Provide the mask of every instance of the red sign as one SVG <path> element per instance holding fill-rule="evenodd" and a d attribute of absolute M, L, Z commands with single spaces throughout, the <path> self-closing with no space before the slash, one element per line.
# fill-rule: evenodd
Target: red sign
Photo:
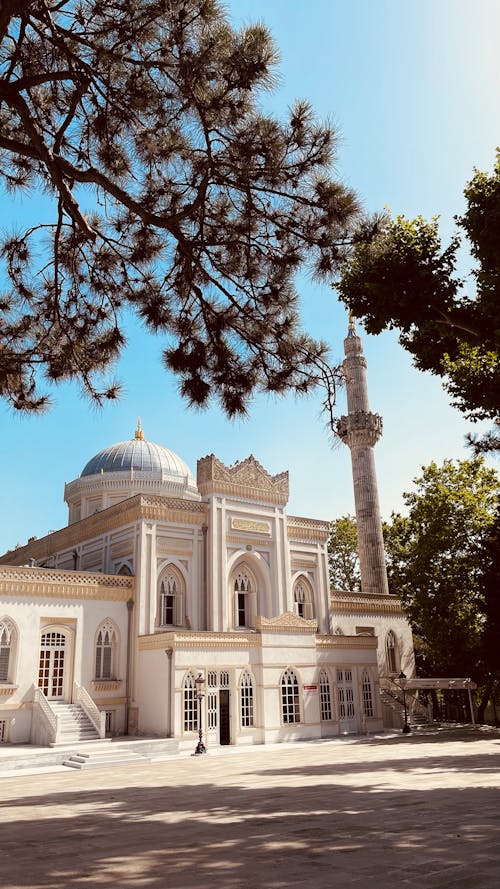
<path fill-rule="evenodd" d="M 313 685 L 304 685 L 304 690 L 317 690 L 318 686 L 315 684 Z"/>

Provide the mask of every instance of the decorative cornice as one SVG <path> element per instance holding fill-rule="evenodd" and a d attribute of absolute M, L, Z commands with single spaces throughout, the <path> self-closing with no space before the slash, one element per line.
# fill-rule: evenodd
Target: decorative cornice
<path fill-rule="evenodd" d="M 261 616 L 257 616 L 255 620 L 256 625 L 256 629 L 262 632 L 286 632 L 316 634 L 318 627 L 317 621 L 313 619 L 308 619 L 302 618 L 292 612 L 286 612 L 278 616 L 272 618 L 268 618 Z"/>
<path fill-rule="evenodd" d="M 307 542 L 314 542 L 325 543 L 328 539 L 330 531 L 330 523 L 326 521 L 293 516 L 287 516 L 287 537 L 296 540 L 303 540 Z"/>
<path fill-rule="evenodd" d="M 217 458 L 212 454 L 198 460 L 197 468 L 197 483 L 198 489 L 202 495 L 219 494 L 226 494 L 264 502 L 268 502 L 285 505 L 288 500 L 289 492 L 288 471 L 273 476 L 269 474 L 252 454 L 246 459 L 227 467 Z"/>
<path fill-rule="evenodd" d="M 92 687 L 93 691 L 98 692 L 102 692 L 115 691 L 119 689 L 122 684 L 123 680 L 92 680 Z"/>
<path fill-rule="evenodd" d="M 387 614 L 405 616 L 400 602 L 397 598 L 390 596 L 366 593 L 358 593 L 346 594 L 333 593 L 331 597 L 331 609 L 333 613 L 348 613 L 357 614 L 364 613 L 373 615 L 378 614 Z"/>
<path fill-rule="evenodd" d="M 220 633 L 208 631 L 186 631 L 178 632 L 172 632 L 158 633 L 139 637 L 139 650 L 154 650 L 171 648 L 175 650 L 192 649 L 238 649 L 243 650 L 250 647 L 257 647 L 261 645 L 260 635 L 255 633 L 248 633 L 232 632 Z"/>
<path fill-rule="evenodd" d="M 370 636 L 322 635 L 316 635 L 316 648 L 345 649 L 363 649 L 376 650 L 378 643 L 377 637 Z"/>
<path fill-rule="evenodd" d="M 91 572 L 67 571 L 56 569 L 0 566 L 0 594 L 12 596 L 33 596 L 49 598 L 125 601 L 134 598 L 135 578 L 121 575 L 104 575 Z"/>
<path fill-rule="evenodd" d="M 200 501 L 138 494 L 121 502 L 41 538 L 33 541 L 25 546 L 9 552 L 0 557 L 0 565 L 5 564 L 13 565 L 26 563 L 31 557 L 38 561 L 43 561 L 56 554 L 98 537 L 105 533 L 141 520 L 175 522 L 186 524 L 202 525 L 206 522 L 207 504 Z"/>

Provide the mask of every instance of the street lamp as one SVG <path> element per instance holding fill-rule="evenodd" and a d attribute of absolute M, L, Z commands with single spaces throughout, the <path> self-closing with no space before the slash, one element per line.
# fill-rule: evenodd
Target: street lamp
<path fill-rule="evenodd" d="M 203 688 L 204 678 L 200 672 L 195 680 L 196 690 L 196 696 L 198 707 L 198 727 L 199 739 L 193 755 L 197 755 L 206 753 L 206 747 L 203 742 L 202 737 L 203 733 L 202 728 L 202 702 L 204 695 Z"/>
<path fill-rule="evenodd" d="M 406 697 L 406 687 L 407 677 L 402 670 L 398 676 L 398 678 L 400 681 L 400 686 L 402 689 L 403 695 L 404 717 L 404 725 L 402 731 L 405 735 L 406 734 L 411 732 L 411 728 L 408 722 L 407 710 Z"/>

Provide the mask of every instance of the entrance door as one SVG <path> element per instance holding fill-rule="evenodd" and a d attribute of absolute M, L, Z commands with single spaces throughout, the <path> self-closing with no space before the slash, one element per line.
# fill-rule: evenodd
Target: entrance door
<path fill-rule="evenodd" d="M 62 632 L 52 630 L 43 633 L 41 637 L 38 685 L 49 700 L 62 700 L 64 695 L 64 683 L 65 659 L 67 648 L 67 636 Z"/>
<path fill-rule="evenodd" d="M 219 689 L 219 727 L 220 745 L 230 745 L 230 718 L 229 695 L 229 689 Z"/>
<path fill-rule="evenodd" d="M 355 733 L 357 729 L 356 722 L 353 681 L 352 676 L 352 670 L 348 668 L 337 669 L 337 675 L 338 710 L 339 714 L 339 727 L 341 733 Z"/>

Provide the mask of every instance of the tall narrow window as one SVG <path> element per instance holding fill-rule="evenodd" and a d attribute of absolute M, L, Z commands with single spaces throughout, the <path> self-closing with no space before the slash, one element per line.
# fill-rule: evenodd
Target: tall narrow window
<path fill-rule="evenodd" d="M 321 718 L 322 721 L 332 721 L 331 695 L 330 690 L 330 684 L 327 672 L 323 671 L 320 674 L 320 696 Z"/>
<path fill-rule="evenodd" d="M 240 678 L 240 687 L 241 727 L 250 727 L 254 725 L 254 712 L 253 689 L 253 683 L 251 675 L 245 671 Z"/>
<path fill-rule="evenodd" d="M 299 687 L 297 678 L 293 670 L 287 669 L 283 675 L 281 683 L 282 720 L 284 724 L 300 723 Z"/>
<path fill-rule="evenodd" d="M 300 618 L 311 619 L 314 617 L 313 601 L 313 592 L 311 587 L 307 580 L 303 577 L 300 577 L 295 584 L 293 592 L 294 594 L 294 599 L 295 611 Z"/>
<path fill-rule="evenodd" d="M 110 680 L 116 678 L 117 644 L 117 633 L 114 625 L 111 620 L 106 620 L 100 627 L 97 634 L 96 641 L 95 680 Z"/>
<path fill-rule="evenodd" d="M 183 579 L 180 573 L 173 566 L 169 566 L 166 572 L 161 576 L 159 588 L 158 616 L 157 620 L 160 627 L 165 627 L 178 625 L 182 625 L 182 606 L 184 587 Z"/>
<path fill-rule="evenodd" d="M 16 634 L 14 624 L 7 618 L 0 620 L 0 682 L 7 682 L 10 680 L 13 663 L 13 657 Z"/>
<path fill-rule="evenodd" d="M 394 633 L 390 630 L 386 638 L 386 660 L 388 673 L 398 673 L 398 658 L 397 645 Z"/>
<path fill-rule="evenodd" d="M 366 717 L 373 717 L 374 714 L 373 707 L 372 688 L 370 678 L 367 671 L 365 670 L 362 675 L 363 710 Z"/>
<path fill-rule="evenodd" d="M 195 678 L 190 672 L 186 678 L 184 684 L 184 717 L 183 721 L 184 727 L 184 731 L 196 731 L 198 727 L 198 703 L 196 695 Z"/>
<path fill-rule="evenodd" d="M 236 574 L 234 581 L 235 611 L 235 626 L 240 627 L 250 626 L 250 595 L 252 591 L 252 587 L 250 579 L 246 571 L 242 570 Z"/>

